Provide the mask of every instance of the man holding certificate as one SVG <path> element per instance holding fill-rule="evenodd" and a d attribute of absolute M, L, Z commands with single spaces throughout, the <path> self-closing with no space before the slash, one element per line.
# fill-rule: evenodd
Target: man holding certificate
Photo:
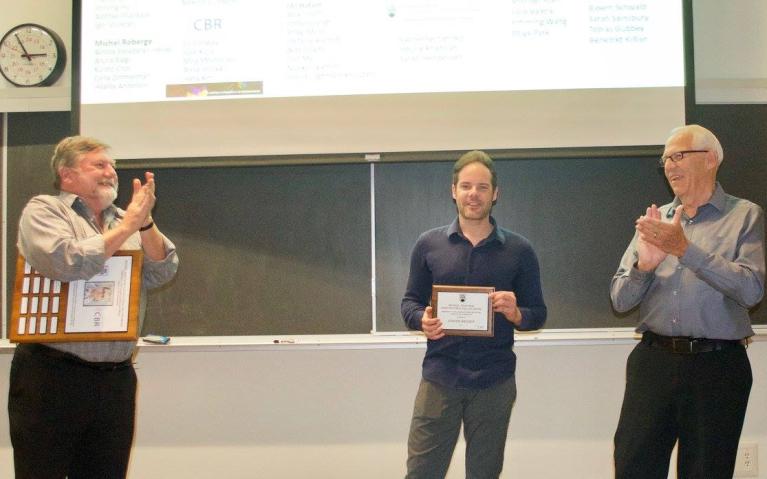
<path fill-rule="evenodd" d="M 136 378 L 131 359 L 136 343 L 132 341 L 69 341 L 44 344 L 26 343 L 17 345 L 11 367 L 8 408 L 16 478 L 69 477 L 125 478 L 133 436 Z M 31 199 L 21 215 L 18 242 L 19 252 L 35 270 L 54 281 L 71 282 L 90 279 L 104 272 L 106 264 L 118 250 L 143 250 L 140 318 L 143 314 L 145 289 L 159 286 L 169 281 L 176 273 L 178 262 L 174 244 L 160 232 L 151 215 L 155 200 L 155 181 L 152 173 L 146 172 L 144 183 L 134 178 L 132 198 L 125 211 L 112 205 L 118 193 L 114 160 L 107 154 L 108 146 L 95 139 L 76 136 L 63 139 L 56 147 L 51 162 L 55 187 L 61 192 L 56 196 L 40 195 Z M 83 307 L 91 308 L 112 302 L 117 283 L 93 282 L 83 298 Z"/>
<path fill-rule="evenodd" d="M 497 226 L 490 212 L 498 197 L 496 175 L 492 159 L 485 152 L 473 151 L 462 156 L 455 164 L 453 170 L 452 195 L 457 207 L 458 217 L 449 225 L 427 231 L 420 236 L 412 252 L 409 278 L 401 309 L 408 328 L 423 331 L 428 340 L 423 366 L 423 377 L 416 397 L 408 444 L 407 478 L 442 478 L 446 475 L 462 423 L 466 442 L 466 478 L 497 478 L 502 470 L 505 445 L 511 411 L 516 395 L 515 373 L 516 357 L 512 349 L 515 329 L 532 330 L 542 327 L 547 315 L 541 289 L 538 260 L 529 242 L 521 236 Z"/>

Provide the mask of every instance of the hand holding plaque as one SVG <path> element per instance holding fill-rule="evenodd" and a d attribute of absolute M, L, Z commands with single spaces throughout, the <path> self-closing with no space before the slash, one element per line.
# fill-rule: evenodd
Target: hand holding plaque
<path fill-rule="evenodd" d="M 457 286 L 443 285 L 433 285 L 431 303 L 435 316 L 440 319 L 444 333 L 448 335 L 477 336 L 487 336 L 492 337 L 494 333 L 493 309 L 490 294 L 496 291 L 494 287 Z"/>

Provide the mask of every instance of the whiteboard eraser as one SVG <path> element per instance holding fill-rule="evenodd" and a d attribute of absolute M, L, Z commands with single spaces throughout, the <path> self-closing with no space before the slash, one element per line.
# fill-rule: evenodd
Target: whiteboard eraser
<path fill-rule="evenodd" d="M 170 337 L 159 335 L 147 335 L 142 338 L 145 342 L 156 344 L 168 344 L 170 340 Z"/>

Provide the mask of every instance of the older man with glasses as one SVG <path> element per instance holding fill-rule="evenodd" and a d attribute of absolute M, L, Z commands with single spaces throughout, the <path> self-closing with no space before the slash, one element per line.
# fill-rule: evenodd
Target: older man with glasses
<path fill-rule="evenodd" d="M 752 383 L 752 374 L 745 347 L 747 338 L 753 335 L 748 310 L 762 299 L 765 273 L 763 209 L 752 202 L 726 194 L 715 178 L 723 157 L 722 147 L 713 133 L 697 124 L 674 129 L 666 143 L 661 163 L 675 197 L 671 203 L 658 207 L 652 204 L 636 222 L 636 231 L 611 282 L 611 302 L 617 311 L 626 312 L 638 306 L 640 321 L 637 330 L 643 338 L 628 357 L 625 395 L 615 438 L 615 478 L 667 479 L 671 451 L 678 440 L 677 474 L 679 478 L 732 479 L 738 445 Z"/>

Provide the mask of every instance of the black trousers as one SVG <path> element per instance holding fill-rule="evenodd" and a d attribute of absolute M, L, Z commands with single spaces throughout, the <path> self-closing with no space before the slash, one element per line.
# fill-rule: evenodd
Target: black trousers
<path fill-rule="evenodd" d="M 126 476 L 133 437 L 136 387 L 136 374 L 130 362 L 118 364 L 83 363 L 41 345 L 18 345 L 11 366 L 8 406 L 11 442 L 14 450 L 15 479 L 101 479 L 122 478 Z"/>
<path fill-rule="evenodd" d="M 619 422 L 615 437 L 615 479 L 664 479 L 668 477 L 670 455 L 678 439 L 677 478 L 732 479 L 738 445 L 752 383 L 751 367 L 744 346 L 739 345 L 730 349 L 692 354 L 675 353 L 640 342 L 629 356 L 627 364 L 627 383 Z"/>

